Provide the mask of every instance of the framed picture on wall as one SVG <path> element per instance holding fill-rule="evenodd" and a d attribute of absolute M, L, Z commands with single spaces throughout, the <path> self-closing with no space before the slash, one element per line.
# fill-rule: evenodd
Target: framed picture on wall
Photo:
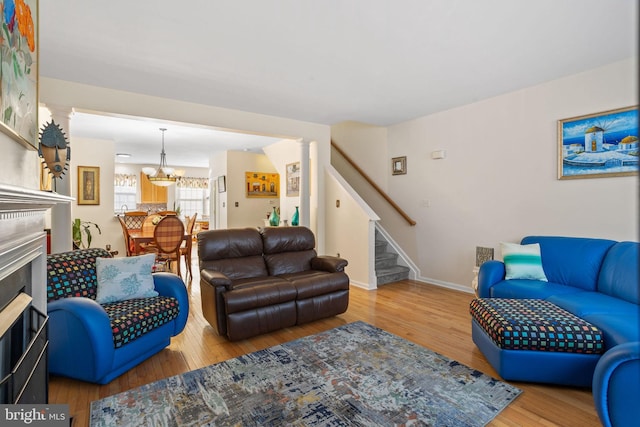
<path fill-rule="evenodd" d="M 295 197 L 299 196 L 300 186 L 300 162 L 294 162 L 286 165 L 286 197 Z"/>
<path fill-rule="evenodd" d="M 255 172 L 245 172 L 246 196 L 249 198 L 277 198 L 279 195 L 279 173 Z"/>
<path fill-rule="evenodd" d="M 218 177 L 218 191 L 219 193 L 223 193 L 226 192 L 226 176 L 223 175 Z"/>
<path fill-rule="evenodd" d="M 558 179 L 593 178 L 638 175 L 638 107 L 634 106 L 564 119 L 558 121 Z"/>
<path fill-rule="evenodd" d="M 77 201 L 78 205 L 100 205 L 100 168 L 91 166 L 78 166 L 78 175 Z"/>
<path fill-rule="evenodd" d="M 38 74 L 39 63 L 38 40 L 38 0 L 23 0 L 20 7 L 15 7 L 14 2 L 10 2 L 13 7 L 9 7 L 8 2 L 4 2 L 3 26 L 4 32 L 0 38 L 2 55 L 2 73 L 0 73 L 0 108 L 2 119 L 0 123 L 0 130 L 24 146 L 34 149 L 38 147 Z"/>
<path fill-rule="evenodd" d="M 392 158 L 392 175 L 396 175 L 405 174 L 407 173 L 406 168 L 406 156 L 401 156 L 403 157 L 398 157 Z"/>

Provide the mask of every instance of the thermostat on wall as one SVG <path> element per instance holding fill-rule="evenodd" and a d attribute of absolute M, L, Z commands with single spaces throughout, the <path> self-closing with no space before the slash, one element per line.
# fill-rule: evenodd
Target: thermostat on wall
<path fill-rule="evenodd" d="M 444 159 L 446 156 L 446 151 L 444 150 L 438 150 L 431 152 L 431 155 L 432 159 Z"/>

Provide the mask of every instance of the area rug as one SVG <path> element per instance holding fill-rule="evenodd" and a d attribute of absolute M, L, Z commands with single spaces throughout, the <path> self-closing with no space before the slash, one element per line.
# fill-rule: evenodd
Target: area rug
<path fill-rule="evenodd" d="M 427 426 L 482 426 L 490 421 L 522 392 L 518 389 L 397 336 L 363 322 L 354 322 L 337 328 L 152 383 L 96 401 L 91 404 L 90 426 L 285 426 L 383 426 L 404 425 Z"/>

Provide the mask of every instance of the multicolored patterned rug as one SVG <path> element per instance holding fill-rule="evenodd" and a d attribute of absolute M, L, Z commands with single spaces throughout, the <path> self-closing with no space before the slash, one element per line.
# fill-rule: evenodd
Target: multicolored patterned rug
<path fill-rule="evenodd" d="M 482 426 L 490 421 L 520 394 L 521 390 L 364 322 L 355 322 L 324 332 L 152 383 L 96 401 L 91 404 L 91 426 L 264 426 L 380 426 L 401 425 L 444 426 Z"/>

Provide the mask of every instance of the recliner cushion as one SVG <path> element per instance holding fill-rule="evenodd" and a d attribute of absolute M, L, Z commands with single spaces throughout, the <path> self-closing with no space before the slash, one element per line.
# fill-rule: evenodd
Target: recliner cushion
<path fill-rule="evenodd" d="M 240 286 L 232 291 L 226 292 L 222 295 L 225 301 L 227 315 L 261 307 L 276 305 L 284 302 L 295 301 L 297 293 L 293 285 L 281 279 L 273 278 L 263 278 L 263 283 L 251 286 L 245 285 L 245 287 Z"/>
<path fill-rule="evenodd" d="M 316 258 L 317 254 L 315 250 L 304 250 L 306 251 L 289 252 L 264 255 L 264 260 L 267 266 L 270 275 L 277 276 L 294 273 L 303 272 L 311 270 L 311 260 Z"/>
<path fill-rule="evenodd" d="M 315 238 L 312 231 L 305 227 L 265 227 L 260 232 L 263 242 L 263 250 L 266 255 L 277 253 L 303 251 L 315 249 Z"/>
<path fill-rule="evenodd" d="M 219 271 L 232 280 L 246 278 L 267 276 L 268 272 L 262 254 L 263 245 L 261 236 L 258 230 L 253 228 L 244 228 L 242 229 L 229 229 L 209 230 L 198 235 L 198 253 L 200 270 L 206 269 Z"/>
<path fill-rule="evenodd" d="M 270 275 L 275 276 L 306 271 L 311 269 L 311 260 L 317 256 L 315 249 L 315 238 L 311 230 L 305 227 L 267 227 L 260 231 L 263 242 L 264 259 Z"/>
<path fill-rule="evenodd" d="M 319 271 L 311 270 L 305 272 L 290 274 L 285 274 L 280 276 L 293 284 L 297 291 L 297 299 L 300 300 L 343 290 L 349 290 L 349 280 L 347 275 L 342 272 L 330 273 Z"/>

